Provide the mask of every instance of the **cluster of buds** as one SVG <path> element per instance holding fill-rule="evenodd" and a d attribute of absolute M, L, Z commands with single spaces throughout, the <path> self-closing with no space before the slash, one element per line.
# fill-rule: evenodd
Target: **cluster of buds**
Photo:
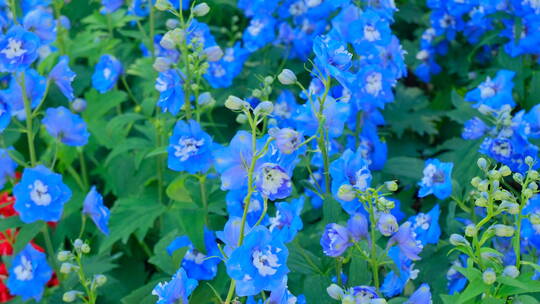
<path fill-rule="evenodd" d="M 91 250 L 90 246 L 80 239 L 76 239 L 73 243 L 73 251 L 60 251 L 57 255 L 57 259 L 62 263 L 60 267 L 60 272 L 65 275 L 68 275 L 72 273 L 76 274 L 85 292 L 77 290 L 72 290 L 68 291 L 63 294 L 63 302 L 73 302 L 78 299 L 82 299 L 86 303 L 96 303 L 97 293 L 97 289 L 102 286 L 107 282 L 106 276 L 99 274 L 93 276 L 92 279 L 88 278 L 84 271 L 82 261 L 83 257 L 89 254 Z"/>

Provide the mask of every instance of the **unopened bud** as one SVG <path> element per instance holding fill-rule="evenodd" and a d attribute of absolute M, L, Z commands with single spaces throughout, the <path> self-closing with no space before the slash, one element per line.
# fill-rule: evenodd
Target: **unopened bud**
<path fill-rule="evenodd" d="M 336 300 L 340 300 L 343 297 L 344 293 L 343 289 L 337 285 L 336 284 L 332 284 L 327 288 L 327 292 L 330 297 Z"/>
<path fill-rule="evenodd" d="M 81 247 L 81 252 L 85 254 L 88 254 L 91 250 L 90 246 L 89 245 L 85 243 L 85 245 L 84 243 Z"/>
<path fill-rule="evenodd" d="M 65 292 L 62 297 L 62 299 L 63 301 L 68 303 L 73 302 L 77 299 L 78 296 L 82 294 L 82 292 L 74 290 L 70 290 L 72 291 Z"/>
<path fill-rule="evenodd" d="M 482 275 L 483 282 L 488 285 L 489 285 L 493 284 L 496 280 L 496 273 L 490 268 L 488 268 Z"/>
<path fill-rule="evenodd" d="M 270 76 L 266 76 L 264 79 L 264 83 L 267 85 L 269 85 L 273 83 L 274 79 L 274 78 Z"/>
<path fill-rule="evenodd" d="M 452 245 L 457 246 L 463 245 L 467 246 L 471 244 L 461 235 L 457 234 L 452 234 L 449 240 Z"/>
<path fill-rule="evenodd" d="M 501 224 L 497 224 L 493 226 L 495 233 L 496 236 L 501 237 L 512 237 L 514 233 L 514 228 L 511 226 Z"/>
<path fill-rule="evenodd" d="M 512 172 L 508 166 L 505 165 L 500 168 L 499 169 L 500 174 L 505 177 L 508 176 L 509 176 L 513 173 Z"/>
<path fill-rule="evenodd" d="M 513 176 L 513 178 L 516 182 L 521 183 L 523 180 L 523 175 L 519 173 L 514 173 Z"/>
<path fill-rule="evenodd" d="M 353 201 L 356 197 L 356 192 L 352 185 L 348 184 L 344 184 L 340 186 L 338 190 L 337 197 L 341 200 L 348 202 Z"/>
<path fill-rule="evenodd" d="M 477 164 L 479 168 L 485 170 L 487 167 L 487 162 L 485 158 L 480 158 L 477 160 Z"/>
<path fill-rule="evenodd" d="M 537 180 L 539 178 L 539 174 L 538 171 L 534 170 L 530 170 L 528 173 L 528 177 L 533 180 Z"/>
<path fill-rule="evenodd" d="M 157 10 L 164 11 L 172 9 L 173 7 L 169 1 L 167 0 L 157 0 L 154 6 Z"/>
<path fill-rule="evenodd" d="M 392 192 L 397 191 L 398 189 L 398 184 L 394 181 L 388 181 L 384 183 L 386 184 L 385 185 L 388 190 Z"/>
<path fill-rule="evenodd" d="M 62 263 L 60 269 L 60 273 L 67 274 L 69 274 L 75 267 L 76 266 L 70 263 L 64 262 L 66 263 Z"/>
<path fill-rule="evenodd" d="M 530 166 L 532 166 L 534 164 L 534 160 L 531 156 L 527 156 L 525 159 L 525 163 Z"/>
<path fill-rule="evenodd" d="M 230 95 L 225 102 L 225 107 L 226 107 L 231 110 L 235 111 L 240 110 L 245 107 L 245 105 L 247 102 L 235 96 L 231 95 Z"/>
<path fill-rule="evenodd" d="M 99 274 L 97 275 L 95 275 L 94 279 L 95 283 L 98 287 L 103 286 L 107 281 L 107 277 L 105 275 Z"/>
<path fill-rule="evenodd" d="M 270 115 L 273 111 L 273 106 L 272 102 L 268 101 L 264 101 L 260 103 L 259 103 L 255 109 L 254 111 L 255 115 L 264 115 L 262 116 Z"/>
<path fill-rule="evenodd" d="M 59 253 L 58 251 L 57 257 L 58 261 L 63 262 L 67 261 L 71 256 L 72 255 L 70 251 L 60 251 Z"/>
<path fill-rule="evenodd" d="M 157 71 L 160 72 L 164 72 L 170 69 L 172 62 L 169 58 L 165 57 L 157 57 L 154 62 L 153 64 L 153 68 Z"/>
<path fill-rule="evenodd" d="M 242 114 L 237 115 L 236 120 L 237 123 L 242 124 L 246 123 L 247 121 L 247 116 L 245 114 L 241 113 Z"/>
<path fill-rule="evenodd" d="M 297 78 L 294 72 L 288 69 L 284 69 L 278 76 L 278 79 L 281 84 L 286 85 L 291 85 L 296 83 L 297 82 Z"/>
<path fill-rule="evenodd" d="M 86 100 L 85 100 L 81 98 L 77 98 L 73 101 L 72 106 L 73 110 L 78 113 L 80 113 L 84 111 L 86 109 L 87 105 Z"/>
<path fill-rule="evenodd" d="M 470 224 L 466 226 L 465 231 L 465 235 L 469 237 L 473 237 L 477 233 L 476 226 L 474 224 Z"/>
<path fill-rule="evenodd" d="M 222 50 L 219 46 L 215 45 L 204 49 L 204 52 L 207 58 L 207 61 L 210 62 L 215 62 L 220 60 L 224 54 Z"/>
<path fill-rule="evenodd" d="M 503 276 L 512 277 L 510 278 L 515 278 L 519 276 L 520 272 L 518 268 L 516 266 L 512 265 L 509 265 L 505 267 L 503 271 Z"/>
<path fill-rule="evenodd" d="M 194 7 L 192 11 L 195 16 L 197 17 L 201 17 L 207 15 L 210 10 L 210 8 L 205 2 L 198 4 Z"/>
<path fill-rule="evenodd" d="M 82 245 L 85 243 L 80 239 L 76 239 L 73 244 L 73 245 L 76 250 L 80 250 Z"/>

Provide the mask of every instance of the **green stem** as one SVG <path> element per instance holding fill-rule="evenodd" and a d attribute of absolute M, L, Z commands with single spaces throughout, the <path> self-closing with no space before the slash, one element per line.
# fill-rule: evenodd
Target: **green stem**
<path fill-rule="evenodd" d="M 529 181 L 529 177 L 528 173 L 524 183 L 522 186 L 521 197 L 519 208 L 519 212 L 517 217 L 516 230 L 514 234 L 513 241 L 512 239 L 516 258 L 516 267 L 520 270 L 521 262 L 521 250 L 520 246 L 521 244 L 520 240 L 522 221 L 524 217 L 522 210 L 526 206 L 528 202 L 528 198 L 523 194 L 524 187 L 528 185 Z"/>
<path fill-rule="evenodd" d="M 44 223 L 44 227 L 42 231 L 42 232 L 45 242 L 46 249 L 50 259 L 52 263 L 53 269 L 58 270 L 54 248 L 52 242 L 49 232 L 49 228 L 47 223 L 45 221 Z"/>
<path fill-rule="evenodd" d="M 370 197 L 368 204 L 369 204 L 369 211 L 371 230 L 370 228 L 371 247 L 371 251 L 370 262 L 372 270 L 373 275 L 374 285 L 379 294 L 379 268 L 377 256 L 376 243 L 376 234 L 375 236 L 376 229 L 375 214 L 373 204 L 373 199 Z"/>
<path fill-rule="evenodd" d="M 79 152 L 79 160 L 81 169 L 82 179 L 83 184 L 86 189 L 90 188 L 89 187 L 89 183 L 87 170 L 86 161 L 84 155 L 84 153 L 82 149 L 80 149 Z"/>
<path fill-rule="evenodd" d="M 230 285 L 228 293 L 226 299 L 224 303 L 226 304 L 230 304 L 235 292 L 236 281 L 232 280 Z"/>
<path fill-rule="evenodd" d="M 158 183 L 158 200 L 161 205 L 163 202 L 164 174 L 163 161 L 162 155 L 158 155 L 156 158 L 157 175 Z M 155 118 L 157 119 L 156 126 L 156 145 L 158 148 L 162 146 L 161 123 L 160 119 Z M 156 111 L 156 115 L 157 117 L 160 113 Z"/>
<path fill-rule="evenodd" d="M 156 58 L 155 57 L 154 43 L 155 29 L 155 23 L 154 25 L 155 15 L 154 6 L 150 4 L 149 21 L 149 31 L 150 35 L 149 40 L 149 51 L 150 49 L 152 59 Z"/>
<path fill-rule="evenodd" d="M 206 175 L 201 175 L 199 176 L 199 180 L 200 190 L 201 200 L 203 204 L 203 207 L 205 211 L 205 216 L 204 220 L 206 225 L 208 225 L 208 203 L 206 193 L 206 184 L 205 186 L 206 179 Z"/>
<path fill-rule="evenodd" d="M 31 167 L 34 167 L 36 165 L 37 161 L 34 143 L 33 122 L 31 104 L 28 98 L 26 91 L 25 76 L 24 70 L 21 74 L 21 79 L 20 83 L 25 112 L 26 116 L 26 130 L 30 159 Z"/>

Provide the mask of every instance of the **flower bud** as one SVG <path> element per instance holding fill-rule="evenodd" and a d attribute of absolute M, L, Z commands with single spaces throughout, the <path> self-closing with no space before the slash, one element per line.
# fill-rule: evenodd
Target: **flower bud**
<path fill-rule="evenodd" d="M 197 101 L 199 105 L 204 106 L 212 106 L 215 104 L 215 100 L 213 97 L 210 92 L 205 92 L 201 94 L 200 94 Z"/>
<path fill-rule="evenodd" d="M 538 171 L 534 170 L 530 170 L 528 173 L 528 177 L 533 180 L 537 180 L 539 178 L 539 174 Z"/>
<path fill-rule="evenodd" d="M 509 265 L 504 268 L 503 273 L 502 275 L 505 276 L 509 277 L 514 278 L 518 277 L 520 273 L 519 269 L 515 266 L 513 265 Z"/>
<path fill-rule="evenodd" d="M 514 173 L 513 176 L 513 178 L 516 182 L 521 183 L 523 180 L 523 175 L 519 173 Z"/>
<path fill-rule="evenodd" d="M 85 254 L 88 254 L 89 253 L 91 249 L 89 245 L 85 243 L 85 245 L 84 243 L 81 247 L 81 252 Z"/>
<path fill-rule="evenodd" d="M 237 115 L 236 120 L 237 123 L 242 124 L 246 123 L 247 121 L 247 116 L 245 114 L 241 113 L 242 114 Z"/>
<path fill-rule="evenodd" d="M 519 213 L 519 205 L 510 201 L 504 200 L 506 201 L 502 201 L 498 208 L 504 210 L 510 214 L 514 215 Z"/>
<path fill-rule="evenodd" d="M 83 112 L 86 108 L 87 105 L 86 100 L 85 100 L 81 98 L 77 98 L 73 101 L 72 106 L 73 110 L 78 113 L 79 113 Z"/>
<path fill-rule="evenodd" d="M 99 274 L 94 276 L 94 281 L 96 285 L 97 286 L 99 287 L 104 285 L 107 281 L 107 277 L 105 275 Z"/>
<path fill-rule="evenodd" d="M 469 237 L 473 237 L 477 233 L 476 226 L 474 224 L 470 224 L 466 226 L 465 231 L 465 235 Z"/>
<path fill-rule="evenodd" d="M 65 262 L 66 261 L 71 257 L 72 253 L 69 251 L 59 251 L 57 255 L 57 260 L 61 262 Z"/>
<path fill-rule="evenodd" d="M 528 189 L 523 190 L 523 192 L 522 192 L 525 197 L 527 198 L 531 198 L 533 195 L 533 191 L 531 189 L 527 188 Z"/>
<path fill-rule="evenodd" d="M 388 211 L 394 208 L 395 206 L 395 202 L 391 200 L 389 200 L 384 197 L 381 197 L 377 199 L 376 204 L 378 210 L 383 211 Z"/>
<path fill-rule="evenodd" d="M 452 245 L 457 246 L 461 246 L 459 245 L 465 246 L 469 246 L 470 244 L 462 235 L 456 234 L 452 234 L 449 240 Z"/>
<path fill-rule="evenodd" d="M 504 190 L 496 190 L 493 195 L 494 199 L 497 200 L 501 201 L 504 200 L 508 200 L 510 195 Z"/>
<path fill-rule="evenodd" d="M 62 299 L 63 301 L 68 303 L 73 302 L 77 299 L 78 296 L 82 294 L 82 292 L 74 290 L 70 290 L 72 291 L 68 291 L 63 294 Z"/>
<path fill-rule="evenodd" d="M 489 285 L 493 284 L 496 280 L 496 273 L 490 268 L 486 269 L 482 275 L 482 278 L 484 283 Z"/>
<path fill-rule="evenodd" d="M 336 284 L 332 284 L 327 288 L 327 292 L 330 297 L 336 300 L 340 300 L 343 297 L 344 293 L 343 289 L 337 285 Z"/>
<path fill-rule="evenodd" d="M 525 163 L 530 166 L 532 166 L 534 164 L 534 160 L 531 156 L 527 156 L 525 159 Z"/>
<path fill-rule="evenodd" d="M 263 95 L 262 94 L 261 90 L 257 89 L 254 89 L 252 92 L 252 96 L 258 98 L 259 98 Z"/>
<path fill-rule="evenodd" d="M 297 78 L 294 72 L 288 69 L 283 69 L 281 73 L 278 75 L 278 79 L 281 84 L 286 85 L 291 85 L 296 83 L 297 82 Z"/>
<path fill-rule="evenodd" d="M 357 303 L 356 298 L 349 294 L 347 295 L 345 295 L 342 299 L 342 300 L 341 304 L 355 304 Z"/>
<path fill-rule="evenodd" d="M 367 239 L 368 237 L 368 221 L 366 217 L 362 214 L 360 213 L 356 213 L 351 216 L 347 223 L 347 228 L 352 237 L 355 241 L 358 241 L 362 239 Z"/>
<path fill-rule="evenodd" d="M 168 50 L 175 50 L 177 45 L 173 37 L 173 31 L 167 31 L 162 37 L 159 43 L 164 48 Z"/>
<path fill-rule="evenodd" d="M 170 59 L 165 57 L 157 57 L 154 62 L 153 64 L 153 68 L 157 71 L 160 72 L 164 72 L 170 69 L 172 63 Z"/>
<path fill-rule="evenodd" d="M 487 167 L 487 162 L 485 158 L 480 158 L 477 160 L 477 164 L 480 169 L 485 170 Z"/>
<path fill-rule="evenodd" d="M 157 0 L 154 6 L 157 10 L 164 11 L 172 9 L 173 7 L 169 1 L 167 0 Z"/>
<path fill-rule="evenodd" d="M 492 179 L 497 180 L 501 178 L 501 174 L 497 170 L 493 169 L 488 172 L 488 176 Z"/>
<path fill-rule="evenodd" d="M 353 201 L 356 197 L 356 192 L 352 185 L 348 184 L 344 184 L 340 186 L 338 190 L 337 197 L 341 200 L 348 202 Z"/>
<path fill-rule="evenodd" d="M 82 245 L 85 243 L 80 239 L 76 239 L 73 244 L 73 245 L 76 250 L 80 250 Z"/>
<path fill-rule="evenodd" d="M 259 103 L 254 110 L 254 114 L 257 115 L 261 115 L 265 116 L 270 115 L 273 111 L 273 106 L 272 102 L 268 101 L 264 101 L 260 103 Z"/>
<path fill-rule="evenodd" d="M 486 198 L 482 196 L 480 197 L 478 197 L 475 201 L 475 205 L 479 207 L 486 207 L 488 202 Z"/>
<path fill-rule="evenodd" d="M 60 269 L 60 273 L 67 274 L 69 274 L 76 266 L 70 263 L 64 262 L 66 263 L 62 263 Z"/>
<path fill-rule="evenodd" d="M 173 18 L 168 18 L 170 19 L 167 19 L 165 24 L 166 26 L 169 30 L 177 28 L 179 25 L 179 21 L 177 19 Z"/>
<path fill-rule="evenodd" d="M 513 173 L 512 172 L 508 166 L 505 165 L 499 168 L 499 170 L 500 174 L 504 177 L 509 176 Z"/>
<path fill-rule="evenodd" d="M 486 192 L 488 191 L 489 183 L 488 181 L 484 180 L 482 180 L 478 185 L 477 189 L 482 192 Z"/>
<path fill-rule="evenodd" d="M 273 83 L 274 79 L 274 78 L 270 76 L 266 76 L 264 79 L 264 83 L 267 85 L 271 85 Z"/>
<path fill-rule="evenodd" d="M 501 237 L 512 237 L 514 233 L 514 228 L 511 226 L 501 224 L 497 224 L 493 226 L 495 233 L 496 236 Z"/>
<path fill-rule="evenodd" d="M 226 107 L 231 110 L 235 111 L 240 110 L 245 107 L 245 106 L 247 102 L 233 95 L 230 95 L 225 102 L 225 107 Z"/>
<path fill-rule="evenodd" d="M 538 186 L 535 182 L 531 182 L 528 186 L 528 189 L 532 189 L 530 190 L 534 191 L 538 190 Z"/>
<path fill-rule="evenodd" d="M 377 223 L 377 227 L 381 234 L 385 236 L 390 236 L 398 230 L 399 226 L 396 219 L 392 214 L 388 213 L 382 213 L 379 218 Z"/>
<path fill-rule="evenodd" d="M 478 188 L 478 186 L 482 180 L 480 177 L 477 176 L 475 177 L 471 180 L 471 184 L 473 187 Z"/>
<path fill-rule="evenodd" d="M 387 181 L 386 183 L 385 181 L 385 186 L 389 191 L 393 192 L 398 190 L 398 184 L 394 181 Z"/>
<path fill-rule="evenodd" d="M 222 50 L 219 46 L 215 45 L 217 46 L 212 46 L 204 49 L 204 52 L 207 58 L 207 61 L 211 62 L 215 62 L 220 60 L 224 54 Z"/>
<path fill-rule="evenodd" d="M 529 219 L 532 225 L 540 225 L 540 214 L 539 214 L 535 212 L 536 213 L 533 213 L 529 215 Z"/>
<path fill-rule="evenodd" d="M 194 16 L 199 17 L 205 16 L 210 11 L 210 7 L 204 2 L 199 4 L 198 4 L 194 7 L 192 11 L 194 15 Z"/>

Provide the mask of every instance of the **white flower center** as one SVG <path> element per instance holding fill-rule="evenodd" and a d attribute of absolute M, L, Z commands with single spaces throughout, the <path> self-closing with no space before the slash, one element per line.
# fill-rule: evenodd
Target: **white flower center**
<path fill-rule="evenodd" d="M 304 1 L 298 1 L 290 5 L 289 9 L 289 13 L 294 16 L 298 16 L 304 14 L 307 10 L 306 5 L 305 7 Z"/>
<path fill-rule="evenodd" d="M 197 140 L 191 137 L 181 137 L 178 142 L 178 144 L 173 146 L 174 150 L 175 148 L 174 156 L 180 159 L 180 161 L 185 161 L 189 158 L 197 153 L 199 149 L 204 143 L 204 139 Z"/>
<path fill-rule="evenodd" d="M 277 211 L 276 212 L 276 216 L 269 219 L 270 223 L 269 231 L 273 231 L 273 229 L 281 227 L 282 225 L 280 221 L 281 217 L 279 210 Z"/>
<path fill-rule="evenodd" d="M 430 215 L 422 213 L 421 213 L 416 216 L 415 222 L 413 226 L 413 228 L 417 228 L 419 227 L 424 230 L 428 230 L 430 226 L 431 219 Z"/>
<path fill-rule="evenodd" d="M 7 59 L 13 59 L 21 56 L 27 52 L 27 50 L 23 49 L 22 46 L 22 41 L 11 38 L 9 38 L 7 47 L 2 50 L 1 52 L 5 55 Z"/>
<path fill-rule="evenodd" d="M 376 41 L 381 39 L 381 35 L 380 33 L 374 26 L 370 25 L 366 25 L 365 27 L 364 25 L 364 35 L 365 39 L 371 42 Z"/>
<path fill-rule="evenodd" d="M 264 192 L 268 194 L 276 194 L 280 188 L 285 182 L 290 183 L 288 175 L 284 172 L 278 169 L 265 167 L 261 170 L 263 170 L 263 178 L 262 187 Z"/>
<path fill-rule="evenodd" d="M 216 77 L 223 77 L 226 73 L 226 72 L 222 65 L 218 64 L 214 64 L 213 67 L 212 74 Z"/>
<path fill-rule="evenodd" d="M 481 98 L 484 99 L 490 98 L 496 95 L 497 92 L 495 88 L 494 84 L 489 77 L 488 77 L 486 81 L 480 85 L 479 86 Z"/>
<path fill-rule="evenodd" d="M 259 20 L 252 20 L 248 28 L 247 29 L 249 33 L 253 36 L 258 36 L 260 32 L 261 32 L 265 25 L 264 23 Z"/>
<path fill-rule="evenodd" d="M 40 206 L 47 206 L 51 203 L 52 199 L 51 195 L 48 192 L 48 186 L 44 184 L 41 180 L 35 180 L 33 184 L 28 187 L 31 189 L 30 196 L 31 200 L 37 205 Z"/>
<path fill-rule="evenodd" d="M 511 154 L 511 146 L 506 142 L 502 142 L 494 145 L 493 150 L 494 153 L 500 155 L 504 157 L 509 157 Z"/>
<path fill-rule="evenodd" d="M 257 250 L 252 253 L 253 264 L 258 271 L 261 276 L 273 275 L 277 272 L 277 268 L 282 265 L 278 263 L 278 259 L 277 255 L 272 252 L 272 247 L 268 246 L 268 248 L 264 251 Z"/>
<path fill-rule="evenodd" d="M 200 265 L 201 264 L 205 261 L 206 257 L 204 254 L 194 249 L 191 249 L 187 251 L 184 257 L 187 260 L 195 262 L 195 263 Z"/>
<path fill-rule="evenodd" d="M 382 89 L 382 76 L 380 73 L 376 72 L 377 73 L 371 73 L 371 74 L 367 76 L 366 81 L 365 89 L 367 93 L 374 96 L 378 96 L 378 95 Z"/>
<path fill-rule="evenodd" d="M 109 68 L 105 68 L 103 71 L 103 76 L 104 74 L 105 79 L 109 79 L 110 75 L 111 77 L 112 72 Z"/>
<path fill-rule="evenodd" d="M 306 0 L 306 3 L 308 7 L 315 7 L 321 4 L 322 2 L 322 0 Z"/>
<path fill-rule="evenodd" d="M 360 190 L 363 191 L 367 189 L 368 185 L 368 181 L 370 177 L 370 175 L 367 171 L 366 168 L 362 168 L 355 173 L 355 178 L 356 180 L 354 186 L 355 187 Z"/>
<path fill-rule="evenodd" d="M 28 281 L 33 279 L 33 269 L 31 261 L 26 258 L 27 257 L 23 255 L 21 259 L 21 264 L 15 267 L 14 272 L 17 280 L 22 281 Z"/>

